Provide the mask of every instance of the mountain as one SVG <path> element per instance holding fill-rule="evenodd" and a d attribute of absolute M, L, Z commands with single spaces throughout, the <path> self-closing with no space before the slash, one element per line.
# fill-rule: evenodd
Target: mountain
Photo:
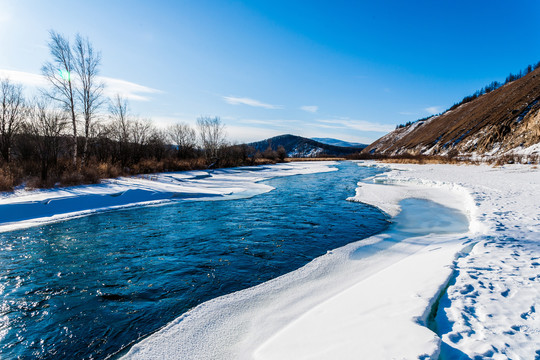
<path fill-rule="evenodd" d="M 281 145 L 285 148 L 288 157 L 315 157 L 324 155 L 335 156 L 341 156 L 359 152 L 365 147 L 365 145 L 358 147 L 344 147 L 327 144 L 311 139 L 293 135 L 287 134 L 274 137 L 261 141 L 248 144 L 257 150 L 263 152 L 270 146 L 274 151 Z"/>
<path fill-rule="evenodd" d="M 366 147 L 367 145 L 359 143 L 354 143 L 332 138 L 313 138 L 311 139 L 324 144 L 337 146 L 342 147 Z"/>
<path fill-rule="evenodd" d="M 491 155 L 499 155 L 512 152 L 527 153 L 540 150 L 540 69 L 538 66 L 535 70 L 520 78 L 506 83 L 502 86 L 481 95 L 475 95 L 465 99 L 473 99 L 454 107 L 440 115 L 407 124 L 382 137 L 364 149 L 362 153 L 386 155 L 418 154 L 429 155 L 466 154 Z"/>

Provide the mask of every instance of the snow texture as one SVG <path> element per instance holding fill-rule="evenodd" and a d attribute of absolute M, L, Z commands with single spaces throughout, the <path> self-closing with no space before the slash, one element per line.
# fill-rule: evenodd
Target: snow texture
<path fill-rule="evenodd" d="M 463 256 L 456 260 L 454 275 L 446 294 L 441 300 L 441 306 L 436 319 L 438 330 L 442 337 L 441 359 L 470 359 L 482 358 L 505 359 L 536 359 L 540 354 L 540 317 L 536 312 L 540 305 L 540 172 L 535 166 L 519 165 L 508 165 L 503 167 L 438 165 L 391 165 L 394 171 L 387 175 L 396 184 L 422 184 L 431 188 L 442 187 L 460 188 L 469 193 L 473 201 L 471 211 L 475 232 L 468 235 L 476 244 L 467 256 Z"/>
<path fill-rule="evenodd" d="M 459 186 L 436 184 L 431 191 L 428 185 L 411 182 L 389 185 L 394 179 L 388 176 L 378 176 L 366 184 L 362 183 L 352 201 L 362 201 L 376 205 L 395 216 L 395 224 L 385 233 L 338 248 L 314 260 L 298 270 L 252 288 L 211 300 L 191 310 L 156 333 L 133 346 L 125 356 L 126 359 L 387 359 L 437 358 L 440 348 L 440 338 L 426 327 L 428 315 L 435 300 L 453 273 L 452 268 L 456 255 L 470 240 L 469 235 L 481 227 L 473 221 L 470 227 L 464 212 L 473 220 L 474 204 L 468 192 Z M 436 211 L 423 211 L 420 218 L 410 215 L 400 218 L 407 210 L 400 211 L 400 205 L 407 198 L 424 199 L 443 205 L 465 220 L 460 225 L 439 216 Z M 417 226 L 423 219 L 427 220 L 427 225 Z"/>
<path fill-rule="evenodd" d="M 352 201 L 361 201 L 378 207 L 394 217 L 389 231 L 333 250 L 295 271 L 252 288 L 214 299 L 198 306 L 135 345 L 123 356 L 127 359 L 436 359 L 483 358 L 506 359 L 535 359 L 540 348 L 540 317 L 537 313 L 540 303 L 540 172 L 536 167 L 524 165 L 497 167 L 482 166 L 378 164 L 367 162 L 359 166 L 387 166 L 391 171 L 360 183 Z M 0 199 L 0 207 L 29 203 L 54 205 L 56 200 L 94 196 L 121 198 L 128 190 L 139 189 L 143 194 L 156 193 L 170 196 L 156 201 L 171 201 L 172 194 L 180 194 L 180 199 L 201 199 L 230 198 L 253 195 L 270 189 L 257 181 L 276 176 L 331 170 L 330 163 L 318 165 L 299 163 L 260 168 L 156 175 L 156 179 L 122 179 L 95 186 L 11 194 Z M 444 211 L 428 207 L 418 214 L 407 199 L 425 199 L 444 206 Z M 464 225 L 442 215 L 449 210 L 467 215 L 468 227 Z M 428 328 L 428 315 L 439 304 L 435 320 L 437 334 Z M 30 218 L 6 225 L 34 224 Z M 126 201 L 118 205 L 107 204 L 103 209 L 134 203 Z M 52 212 L 43 221 L 55 220 Z"/>

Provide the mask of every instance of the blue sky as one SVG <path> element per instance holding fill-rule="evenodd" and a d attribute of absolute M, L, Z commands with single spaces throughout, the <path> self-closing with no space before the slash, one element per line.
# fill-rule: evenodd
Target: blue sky
<path fill-rule="evenodd" d="M 129 98 L 132 113 L 153 119 L 160 127 L 179 121 L 193 123 L 200 115 L 219 116 L 227 126 L 229 138 L 235 142 L 259 140 L 276 134 L 290 133 L 310 137 L 330 137 L 359 142 L 371 142 L 399 124 L 441 111 L 494 80 L 503 81 L 509 72 L 516 72 L 528 65 L 540 61 L 540 1 L 535 1 L 297 1 L 205 1 L 55 1 L 0 0 L 0 74 L 22 82 L 30 89 L 41 81 L 38 75 L 44 62 L 49 59 L 47 44 L 49 28 L 74 38 L 76 32 L 88 37 L 103 56 L 101 75 L 107 78 L 109 94 L 120 92 Z"/>

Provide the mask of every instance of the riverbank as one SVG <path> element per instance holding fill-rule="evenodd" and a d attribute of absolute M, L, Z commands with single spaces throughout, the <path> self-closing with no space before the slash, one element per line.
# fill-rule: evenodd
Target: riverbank
<path fill-rule="evenodd" d="M 470 196 L 468 208 L 472 222 L 470 240 L 476 243 L 468 255 L 456 259 L 450 285 L 441 300 L 435 320 L 435 327 L 441 339 L 441 358 L 446 359 L 485 357 L 500 359 L 534 359 L 540 346 L 540 317 L 535 313 L 540 299 L 540 266 L 538 262 L 540 251 L 539 233 L 540 223 L 540 171 L 533 165 L 507 165 L 500 167 L 487 166 L 423 165 L 392 164 L 390 173 L 373 181 L 391 183 L 398 187 L 405 185 L 421 186 L 427 190 L 449 188 Z M 370 194 L 368 188 L 361 186 L 358 195 L 367 202 L 376 203 L 392 212 L 392 206 L 385 205 L 388 191 L 378 195 Z"/>
<path fill-rule="evenodd" d="M 437 358 L 472 358 L 476 356 L 500 358 L 533 358 L 540 343 L 536 310 L 540 292 L 537 236 L 539 229 L 540 210 L 538 206 L 539 174 L 537 169 L 527 166 L 510 166 L 499 168 L 483 166 L 423 165 L 386 165 L 392 171 L 360 184 L 353 200 L 373 204 L 393 215 L 397 227 L 383 234 L 334 250 L 294 272 L 250 289 L 212 300 L 192 310 L 131 349 L 125 358 L 270 359 L 340 359 Z M 424 199 L 467 215 L 470 227 L 465 231 L 441 218 L 439 208 L 426 209 L 420 218 L 399 218 L 411 205 L 402 201 L 409 198 Z M 418 236 L 418 231 L 403 231 L 404 224 L 421 225 L 431 211 L 434 232 Z M 360 165 L 381 166 L 373 162 Z M 431 330 L 427 327 L 430 314 Z"/>
<path fill-rule="evenodd" d="M 249 197 L 269 191 L 273 188 L 260 182 L 277 177 L 333 171 L 335 162 L 327 161 L 314 163 L 292 163 L 235 168 L 162 173 L 104 180 L 99 184 L 75 186 L 71 187 L 33 190 L 20 190 L 0 193 L 0 233 L 65 220 L 95 213 L 136 206 L 158 205 L 173 201 L 212 200 L 226 200 Z"/>
<path fill-rule="evenodd" d="M 425 193 L 425 187 L 413 184 L 400 186 L 383 185 L 384 174 L 371 180 L 367 193 L 384 195 L 384 200 L 364 199 L 396 216 L 394 225 L 387 232 L 334 250 L 298 270 L 250 289 L 212 300 L 188 312 L 160 331 L 132 347 L 126 358 L 246 359 L 411 358 L 422 356 L 436 357 L 439 352 L 440 338 L 426 327 L 427 317 L 436 298 L 452 274 L 452 267 L 456 254 L 469 244 L 471 231 L 464 212 L 470 212 L 471 200 L 465 192 L 446 186 Z M 359 191 L 353 201 L 363 201 Z M 388 210 L 402 206 L 402 211 Z M 412 203 L 402 200 L 415 197 Z"/>
<path fill-rule="evenodd" d="M 540 173 L 535 167 L 515 165 L 496 168 L 484 166 L 385 164 L 366 162 L 358 165 L 384 167 L 390 171 L 358 184 L 356 195 L 348 200 L 373 204 L 393 217 L 393 224 L 387 232 L 330 251 L 297 270 L 257 286 L 208 301 L 181 316 L 153 335 L 134 345 L 126 354 L 126 358 L 240 359 L 365 358 L 437 358 L 483 357 L 504 358 L 533 358 L 540 345 L 540 318 L 536 313 L 540 290 L 540 246 L 537 240 L 540 229 L 540 209 L 539 205 Z M 273 189 L 259 181 L 275 177 L 335 170 L 332 163 L 309 162 L 222 170 L 159 174 L 141 178 L 121 178 L 98 185 L 5 194 L 0 199 L 2 230 L 32 226 L 122 207 L 164 203 L 180 200 L 210 200 L 248 197 Z"/>

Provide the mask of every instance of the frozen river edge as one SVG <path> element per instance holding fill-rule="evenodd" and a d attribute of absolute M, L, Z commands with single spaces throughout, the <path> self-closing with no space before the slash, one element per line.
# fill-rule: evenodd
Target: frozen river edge
<path fill-rule="evenodd" d="M 484 166 L 378 164 L 367 162 L 359 166 L 383 166 L 391 171 L 361 183 L 351 201 L 360 201 L 374 205 L 392 216 L 400 216 L 402 199 L 425 199 L 466 214 L 470 224 L 468 232 L 407 237 L 397 243 L 395 233 L 385 233 L 336 249 L 293 272 L 255 287 L 206 302 L 178 318 L 160 331 L 134 345 L 125 356 L 129 358 L 236 359 L 369 358 L 438 358 L 460 358 L 489 357 L 498 359 L 535 358 L 540 347 L 540 316 L 535 315 L 540 299 L 540 205 L 540 173 L 536 167 L 517 165 L 496 168 Z M 102 184 L 62 189 L 18 192 L 0 195 L 0 220 L 0 232 L 58 221 L 101 211 L 133 206 L 166 203 L 171 201 L 231 199 L 252 196 L 273 189 L 259 181 L 275 177 L 335 170 L 332 162 L 321 163 L 286 164 L 253 168 L 161 174 L 138 178 L 125 178 L 107 181 Z M 430 310 L 449 279 L 453 279 L 440 301 L 436 320 L 438 336 L 425 326 Z M 455 257 L 464 248 L 469 249 L 473 249 L 466 256 Z M 93 199 L 88 204 L 80 199 Z"/>
<path fill-rule="evenodd" d="M 180 317 L 158 332 L 133 346 L 124 358 L 133 359 L 163 358 L 202 359 L 319 359 L 338 358 L 342 359 L 373 358 L 437 358 L 440 348 L 440 338 L 425 326 L 433 304 L 452 274 L 456 256 L 471 240 L 482 226 L 476 221 L 474 201 L 466 189 L 459 186 L 429 186 L 408 181 L 392 185 L 394 171 L 359 184 L 356 196 L 348 200 L 364 202 L 378 207 L 392 216 L 400 214 L 400 204 L 405 198 L 423 199 L 466 214 L 470 223 L 470 228 L 457 227 L 455 232 L 434 230 L 437 234 L 419 234 L 412 230 L 395 229 L 342 247 L 314 260 L 300 269 L 255 287 L 206 302 Z"/>
<path fill-rule="evenodd" d="M 271 191 L 272 187 L 260 182 L 277 177 L 335 171 L 335 161 L 312 163 L 303 162 L 201 171 L 203 170 L 164 173 L 107 179 L 98 184 L 84 185 L 62 188 L 31 190 L 22 189 L 11 192 L 0 193 L 0 233 L 67 220 L 96 213 L 139 206 L 161 205 L 175 201 L 209 201 L 245 198 Z"/>

